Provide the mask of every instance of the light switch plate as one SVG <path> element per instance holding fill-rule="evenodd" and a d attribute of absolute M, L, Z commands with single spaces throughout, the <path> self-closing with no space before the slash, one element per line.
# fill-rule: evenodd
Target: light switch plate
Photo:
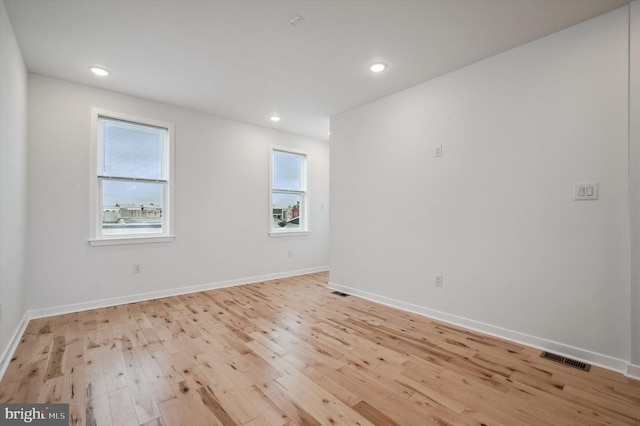
<path fill-rule="evenodd" d="M 589 183 L 576 183 L 574 187 L 574 200 L 597 200 L 599 193 L 599 186 L 598 182 L 593 182 Z"/>

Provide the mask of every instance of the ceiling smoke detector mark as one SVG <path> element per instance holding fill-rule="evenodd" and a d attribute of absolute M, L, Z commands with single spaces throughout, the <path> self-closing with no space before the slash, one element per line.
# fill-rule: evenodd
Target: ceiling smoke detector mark
<path fill-rule="evenodd" d="M 302 16 L 298 15 L 297 15 L 290 19 L 289 23 L 291 26 L 295 26 L 301 23 L 304 19 Z"/>
<path fill-rule="evenodd" d="M 588 372 L 590 369 L 590 365 L 583 362 L 565 357 L 561 355 L 551 353 L 544 351 L 539 355 L 543 358 L 562 364 Z"/>

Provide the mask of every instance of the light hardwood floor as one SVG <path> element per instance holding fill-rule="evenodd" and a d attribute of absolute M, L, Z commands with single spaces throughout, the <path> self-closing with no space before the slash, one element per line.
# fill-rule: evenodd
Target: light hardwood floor
<path fill-rule="evenodd" d="M 538 350 L 468 331 L 351 296 L 339 297 L 326 288 L 327 273 L 321 273 L 40 319 L 31 321 L 0 386 L 0 403 L 70 403 L 71 424 L 104 425 L 343 425 L 640 425 L 640 382 L 594 366 L 588 373 L 541 359 Z"/>

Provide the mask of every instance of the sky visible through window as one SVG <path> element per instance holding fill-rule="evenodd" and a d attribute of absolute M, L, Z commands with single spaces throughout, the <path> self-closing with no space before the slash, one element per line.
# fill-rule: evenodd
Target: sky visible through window
<path fill-rule="evenodd" d="M 303 190 L 304 184 L 302 180 L 303 176 L 302 173 L 303 159 L 302 155 L 295 154 L 278 151 L 274 151 L 274 167 L 273 189 L 300 191 Z M 300 200 L 300 194 L 293 194 L 273 193 L 273 208 L 284 208 L 296 205 Z"/>
<path fill-rule="evenodd" d="M 104 119 L 103 123 L 104 139 L 104 149 L 102 169 L 102 175 L 106 176 L 145 179 L 164 179 L 163 172 L 163 158 L 166 129 L 158 128 L 113 120 Z M 102 186 L 102 206 L 128 206 L 153 205 L 162 208 L 162 183 L 150 183 L 126 181 L 114 181 L 104 180 Z"/>
<path fill-rule="evenodd" d="M 162 184 L 133 182 L 113 181 L 104 181 L 102 189 L 104 206 L 114 206 L 117 204 L 121 206 L 138 206 L 143 205 L 147 206 L 152 205 L 162 208 Z"/>

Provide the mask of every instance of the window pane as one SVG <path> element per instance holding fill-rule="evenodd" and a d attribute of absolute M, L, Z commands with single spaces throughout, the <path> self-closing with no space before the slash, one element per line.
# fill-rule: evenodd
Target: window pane
<path fill-rule="evenodd" d="M 304 191 L 303 170 L 304 155 L 295 154 L 277 151 L 274 151 L 273 166 L 273 189 Z"/>
<path fill-rule="evenodd" d="M 141 178 L 146 179 L 164 179 L 164 145 L 166 130 L 149 126 L 138 125 L 125 122 L 103 119 L 103 155 L 102 174 L 107 176 Z"/>
<path fill-rule="evenodd" d="M 273 228 L 277 229 L 300 228 L 301 214 L 302 199 L 302 195 L 300 194 L 279 193 L 274 191 L 272 195 L 273 207 L 272 205 L 273 223 Z"/>
<path fill-rule="evenodd" d="M 146 233 L 162 232 L 163 183 L 149 183 L 114 181 L 102 181 L 102 224 L 103 234 Z"/>

